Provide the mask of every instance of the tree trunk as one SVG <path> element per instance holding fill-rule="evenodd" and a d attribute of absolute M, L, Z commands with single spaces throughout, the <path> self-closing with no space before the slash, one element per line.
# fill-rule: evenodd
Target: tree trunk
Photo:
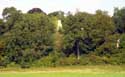
<path fill-rule="evenodd" d="M 79 46 L 79 42 L 78 41 L 77 48 L 77 58 L 79 61 L 80 57 Z"/>
<path fill-rule="evenodd" d="M 78 60 L 80 59 L 80 55 L 79 46 L 79 40 L 76 40 L 75 43 L 75 48 L 76 56 Z"/>

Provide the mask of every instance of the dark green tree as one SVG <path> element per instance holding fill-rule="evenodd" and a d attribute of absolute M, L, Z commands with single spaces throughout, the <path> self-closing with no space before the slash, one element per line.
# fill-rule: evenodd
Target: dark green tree
<path fill-rule="evenodd" d="M 74 15 L 75 16 L 71 15 L 67 16 L 67 18 L 65 20 L 64 31 L 65 29 L 64 34 L 65 36 L 64 40 L 65 40 L 64 52 L 67 52 L 65 53 L 70 54 L 74 52 L 77 56 L 78 58 L 78 55 L 83 54 L 87 54 L 91 52 L 91 51 L 95 51 L 95 49 L 96 49 L 108 41 L 109 36 L 113 34 L 115 29 L 114 24 L 111 17 L 107 15 L 107 13 L 100 10 L 99 9 L 95 15 L 94 15 L 86 13 L 79 12 Z"/>
<path fill-rule="evenodd" d="M 77 59 L 79 59 L 80 54 L 83 53 L 87 53 L 87 46 L 86 48 L 84 43 L 85 41 L 87 45 L 88 44 L 87 39 L 87 38 L 90 38 L 89 37 L 88 33 L 90 29 L 89 28 L 89 24 L 91 24 L 87 22 L 89 22 L 88 19 L 91 19 L 91 14 L 79 12 L 80 13 L 75 14 L 74 17 L 71 13 L 69 16 L 67 16 L 63 25 L 64 25 L 64 31 L 65 29 L 64 34 L 64 42 L 65 40 L 64 44 L 65 44 L 64 48 L 64 52 L 68 55 L 72 54 L 70 53 L 75 53 L 77 55 Z M 90 39 L 88 40 L 90 40 L 89 42 L 92 40 Z"/>
<path fill-rule="evenodd" d="M 54 26 L 52 22 L 51 23 L 51 19 L 47 16 L 48 15 L 35 13 L 33 14 L 23 14 L 21 19 L 20 21 L 16 21 L 16 22 L 13 26 L 13 27 L 10 31 L 8 36 L 6 37 L 8 37 L 6 41 L 6 45 L 4 49 L 5 53 L 7 57 L 10 62 L 14 62 L 18 64 L 25 65 L 27 65 L 27 63 L 30 63 L 43 57 L 44 56 L 46 56 L 50 53 L 48 52 L 52 52 L 53 48 L 53 37 L 52 37 L 54 30 Z"/>
<path fill-rule="evenodd" d="M 113 19 L 116 27 L 116 31 L 119 33 L 125 33 L 125 22 L 124 24 L 125 18 L 125 8 L 120 8 L 122 9 L 115 8 L 114 11 Z"/>
<path fill-rule="evenodd" d="M 7 8 L 6 7 L 3 11 L 2 16 L 3 16 L 3 20 L 5 23 L 4 22 L 5 31 L 2 33 L 5 33 L 12 29 L 12 28 L 16 22 L 16 21 L 20 21 L 21 17 L 21 11 L 16 9 L 17 8 L 11 7 Z"/>
<path fill-rule="evenodd" d="M 47 14 L 44 12 L 39 8 L 33 8 L 26 13 L 29 13 L 31 14 L 36 13 L 40 13 Z"/>
<path fill-rule="evenodd" d="M 0 18 L 0 35 L 3 34 L 3 33 L 5 29 L 4 23 L 2 18 L 1 20 Z"/>

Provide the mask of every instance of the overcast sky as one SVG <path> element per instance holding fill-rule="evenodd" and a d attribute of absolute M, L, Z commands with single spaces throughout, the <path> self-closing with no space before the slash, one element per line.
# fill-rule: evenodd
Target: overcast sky
<path fill-rule="evenodd" d="M 110 16 L 111 14 L 112 16 L 114 7 L 118 7 L 120 8 L 125 6 L 125 0 L 0 0 L 0 17 L 1 19 L 1 14 L 3 10 L 5 7 L 9 7 L 13 6 L 25 13 L 26 12 L 30 9 L 34 8 L 35 7 L 41 8 L 44 12 L 49 13 L 55 11 L 61 10 L 65 12 L 72 11 L 70 12 L 75 12 L 77 7 L 80 11 L 90 12 L 88 13 L 93 13 L 98 9 L 105 10 L 103 11 L 108 11 Z"/>

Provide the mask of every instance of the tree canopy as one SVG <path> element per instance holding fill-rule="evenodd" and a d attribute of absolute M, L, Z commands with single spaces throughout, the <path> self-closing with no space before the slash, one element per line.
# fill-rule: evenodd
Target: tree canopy
<path fill-rule="evenodd" d="M 63 16 L 66 14 L 62 11 L 56 11 L 48 14 L 48 15 L 39 8 L 33 8 L 26 13 L 23 13 L 19 10 L 13 7 L 9 7 L 4 9 L 2 14 L 3 18 L 4 19 L 0 19 L 0 66 L 2 66 L 6 67 L 19 65 L 23 68 L 34 66 L 51 66 L 72 65 L 80 65 L 101 64 L 124 64 L 125 62 L 125 30 L 125 26 L 124 22 L 125 18 L 125 9 L 123 8 L 121 9 L 115 8 L 114 14 L 111 18 L 106 11 L 97 10 L 95 14 L 91 14 L 86 12 L 80 12 L 80 11 L 74 14 L 70 13 L 67 14 L 67 16 Z M 61 24 L 63 28 L 61 31 L 57 31 L 56 28 L 58 24 L 57 21 L 60 20 L 60 24 Z M 118 45 L 119 47 L 116 46 Z"/>

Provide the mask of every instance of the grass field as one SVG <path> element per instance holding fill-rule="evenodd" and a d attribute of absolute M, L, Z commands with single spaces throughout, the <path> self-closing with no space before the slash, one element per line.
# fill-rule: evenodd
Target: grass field
<path fill-rule="evenodd" d="M 95 74 L 89 73 L 91 74 L 87 73 L 89 74 L 74 72 L 76 73 L 66 72 L 50 72 L 52 73 L 49 72 L 47 73 L 8 73 L 0 74 L 0 77 L 125 77 L 125 74 L 121 73 L 122 74 L 118 73 L 109 73 L 99 74 Z"/>
<path fill-rule="evenodd" d="M 13 69 L 12 71 L 12 68 L 0 69 L 0 77 L 125 77 L 125 70 L 124 66 L 77 66 L 75 67 L 63 67 L 47 68 L 38 68 L 22 69 Z"/>

